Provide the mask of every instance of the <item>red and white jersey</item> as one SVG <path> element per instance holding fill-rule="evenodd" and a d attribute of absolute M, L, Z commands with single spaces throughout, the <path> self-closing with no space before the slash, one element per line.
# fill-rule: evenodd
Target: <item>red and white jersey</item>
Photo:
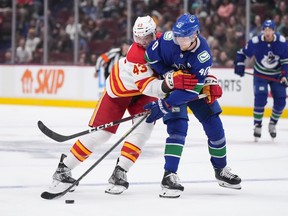
<path fill-rule="evenodd" d="M 163 80 L 159 80 L 153 71 L 144 59 L 145 49 L 139 46 L 134 42 L 131 46 L 125 58 L 121 58 L 114 66 L 109 76 L 106 81 L 106 90 L 109 96 L 113 98 L 120 97 L 127 97 L 140 95 L 142 94 L 150 96 L 159 98 L 163 98 L 166 94 L 162 91 L 161 87 Z"/>

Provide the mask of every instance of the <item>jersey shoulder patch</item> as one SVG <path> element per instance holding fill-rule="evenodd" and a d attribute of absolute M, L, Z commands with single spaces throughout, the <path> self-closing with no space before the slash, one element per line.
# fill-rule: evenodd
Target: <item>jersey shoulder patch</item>
<path fill-rule="evenodd" d="M 251 41 L 253 41 L 251 42 L 255 44 L 259 42 L 259 37 L 258 36 L 253 36 L 255 37 L 252 37 Z"/>
<path fill-rule="evenodd" d="M 130 48 L 128 53 L 127 54 L 126 58 L 127 60 L 128 61 L 132 63 L 146 64 L 147 63 L 145 59 L 144 58 L 145 53 L 145 49 L 139 46 L 134 42 Z"/>
<path fill-rule="evenodd" d="M 211 58 L 209 53 L 207 53 L 209 52 L 205 50 L 203 51 L 197 55 L 197 57 L 200 63 L 203 63 L 207 61 Z"/>
<path fill-rule="evenodd" d="M 279 41 L 283 43 L 286 43 L 286 38 L 282 35 L 279 36 Z"/>

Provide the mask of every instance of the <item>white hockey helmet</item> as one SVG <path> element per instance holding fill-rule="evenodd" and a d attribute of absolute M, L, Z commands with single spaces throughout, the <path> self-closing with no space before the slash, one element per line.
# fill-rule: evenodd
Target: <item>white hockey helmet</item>
<path fill-rule="evenodd" d="M 153 19 L 149 16 L 145 16 L 143 17 L 139 17 L 137 18 L 133 27 L 133 35 L 139 37 L 144 37 L 148 35 L 153 34 L 155 35 L 156 31 L 156 24 Z"/>

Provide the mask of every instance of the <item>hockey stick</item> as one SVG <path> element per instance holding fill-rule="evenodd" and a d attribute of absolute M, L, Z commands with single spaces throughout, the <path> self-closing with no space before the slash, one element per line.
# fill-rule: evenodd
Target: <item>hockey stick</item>
<path fill-rule="evenodd" d="M 87 170 L 70 186 L 65 190 L 61 192 L 57 193 L 51 193 L 47 191 L 43 192 L 40 196 L 44 199 L 50 200 L 62 197 L 63 196 L 67 193 L 76 185 L 93 169 L 112 151 L 129 135 L 145 120 L 149 113 L 146 112 L 140 121 L 138 122 L 129 129 L 114 145 L 97 160 L 91 167 Z"/>
<path fill-rule="evenodd" d="M 251 73 L 247 72 L 244 72 L 244 73 L 249 75 L 258 77 L 264 79 L 275 82 L 280 83 L 280 79 L 272 78 L 274 77 L 269 77 L 264 75 Z M 286 85 L 285 85 L 286 87 L 288 86 Z"/>
<path fill-rule="evenodd" d="M 144 112 L 134 115 L 118 120 L 103 124 L 93 128 L 77 133 L 70 135 L 62 135 L 55 132 L 48 128 L 42 121 L 38 121 L 38 127 L 45 135 L 54 140 L 58 142 L 63 142 L 80 136 L 88 134 L 92 132 L 105 129 L 119 124 L 148 114 L 148 111 L 147 111 L 145 112 Z"/>
<path fill-rule="evenodd" d="M 149 114 L 149 111 L 145 111 L 147 112 L 144 112 L 134 115 L 118 120 L 107 123 L 84 131 L 69 135 L 62 135 L 55 132 L 48 128 L 42 121 L 38 121 L 38 127 L 45 135 L 54 140 L 58 142 L 63 142 L 80 136 L 88 134 L 92 132 L 105 129 L 119 124 L 136 118 Z M 200 99 L 207 97 L 207 95 L 205 94 L 200 94 L 200 95 L 192 100 L 192 101 Z"/>

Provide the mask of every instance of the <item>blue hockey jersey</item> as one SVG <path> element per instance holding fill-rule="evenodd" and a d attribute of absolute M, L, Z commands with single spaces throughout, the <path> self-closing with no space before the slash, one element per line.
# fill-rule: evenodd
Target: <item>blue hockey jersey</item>
<path fill-rule="evenodd" d="M 168 72 L 182 70 L 188 73 L 193 74 L 198 78 L 198 83 L 196 87 L 192 91 L 178 90 L 174 90 L 167 99 L 165 99 L 167 103 L 171 106 L 179 105 L 187 102 L 198 96 L 203 86 L 204 81 L 209 72 L 210 68 L 212 64 L 212 57 L 210 49 L 206 41 L 202 36 L 198 35 L 198 37 L 196 40 L 196 47 L 193 49 L 185 52 L 181 51 L 180 47 L 173 42 L 173 35 L 172 31 L 168 31 L 163 34 L 159 39 L 151 43 L 146 49 L 145 58 L 150 65 L 158 74 L 163 76 Z"/>
<path fill-rule="evenodd" d="M 260 74 L 268 75 L 273 77 L 278 78 L 282 70 L 288 72 L 288 45 L 286 41 L 285 37 L 279 34 L 274 34 L 274 40 L 271 42 L 264 42 L 264 34 L 259 34 L 261 35 L 256 36 L 249 40 L 244 48 L 237 52 L 236 62 L 242 62 L 244 66 L 244 62 L 247 56 L 248 58 L 255 57 L 254 72 Z"/>

